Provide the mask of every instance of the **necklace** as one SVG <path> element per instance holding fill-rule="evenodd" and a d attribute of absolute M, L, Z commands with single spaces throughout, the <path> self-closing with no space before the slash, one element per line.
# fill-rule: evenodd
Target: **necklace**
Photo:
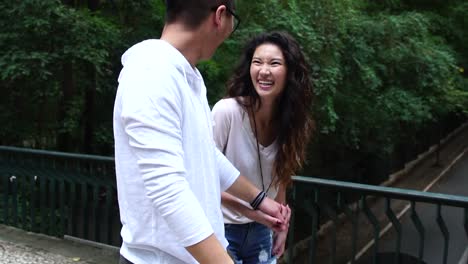
<path fill-rule="evenodd" d="M 258 160 L 259 164 L 260 173 L 262 185 L 262 191 L 265 191 L 263 192 L 268 193 L 269 189 L 270 189 L 273 182 L 276 176 L 276 173 L 275 175 L 271 180 L 271 181 L 267 189 L 265 190 L 263 173 L 261 159 L 260 155 L 260 151 L 258 139 L 258 134 L 257 129 L 256 120 L 252 106 L 248 107 L 250 108 L 253 120 L 254 126 L 254 131 L 256 143 Z"/>

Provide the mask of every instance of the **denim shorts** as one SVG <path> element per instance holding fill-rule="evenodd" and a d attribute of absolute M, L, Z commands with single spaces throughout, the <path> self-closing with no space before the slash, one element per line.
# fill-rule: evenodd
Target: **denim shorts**
<path fill-rule="evenodd" d="M 251 223 L 243 224 L 225 224 L 225 236 L 229 243 L 228 249 L 229 253 L 234 260 L 235 264 L 276 264 L 276 257 L 272 256 L 273 234 L 272 230 L 265 226 L 255 222 Z"/>

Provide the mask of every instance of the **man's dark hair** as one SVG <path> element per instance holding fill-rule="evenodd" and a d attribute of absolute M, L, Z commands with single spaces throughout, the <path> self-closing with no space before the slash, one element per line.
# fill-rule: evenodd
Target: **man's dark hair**
<path fill-rule="evenodd" d="M 221 5 L 225 5 L 232 10 L 235 10 L 234 0 L 165 0 L 166 6 L 166 23 L 171 23 L 177 21 L 181 22 L 191 29 L 198 27 L 210 13 L 214 11 L 214 8 L 218 7 Z"/>

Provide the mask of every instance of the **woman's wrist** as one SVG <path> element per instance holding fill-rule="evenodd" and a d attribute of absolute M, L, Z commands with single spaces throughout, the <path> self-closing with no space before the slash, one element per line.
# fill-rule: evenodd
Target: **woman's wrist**
<path fill-rule="evenodd" d="M 267 196 L 266 192 L 264 191 L 260 191 L 254 200 L 250 203 L 251 207 L 255 210 L 259 210 L 258 209 L 260 205 Z"/>

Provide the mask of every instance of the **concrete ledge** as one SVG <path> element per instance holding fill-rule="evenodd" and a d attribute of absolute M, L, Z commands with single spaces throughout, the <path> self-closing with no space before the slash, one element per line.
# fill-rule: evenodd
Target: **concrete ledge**
<path fill-rule="evenodd" d="M 74 263 L 93 264 L 113 264 L 118 263 L 119 256 L 119 252 L 116 248 L 98 243 L 85 243 L 81 240 L 65 239 L 29 232 L 13 227 L 4 225 L 0 225 L 0 242 L 4 241 L 15 246 L 13 247 L 17 249 L 19 255 L 22 252 L 26 253 L 31 252 L 49 252 L 51 257 L 56 256 L 61 256 L 65 259 L 69 260 Z M 43 263 L 41 262 L 29 262 L 32 263 Z M 57 262 L 61 264 L 66 262 Z M 9 263 L 17 263 L 15 262 L 6 262 Z"/>
<path fill-rule="evenodd" d="M 467 247 L 459 262 L 457 263 L 460 264 L 468 264 L 468 247 Z"/>
<path fill-rule="evenodd" d="M 119 252 L 121 248 L 113 246 L 97 242 L 89 240 L 82 239 L 77 237 L 65 235 L 63 239 L 71 241 L 77 243 L 103 249 L 111 251 Z"/>

